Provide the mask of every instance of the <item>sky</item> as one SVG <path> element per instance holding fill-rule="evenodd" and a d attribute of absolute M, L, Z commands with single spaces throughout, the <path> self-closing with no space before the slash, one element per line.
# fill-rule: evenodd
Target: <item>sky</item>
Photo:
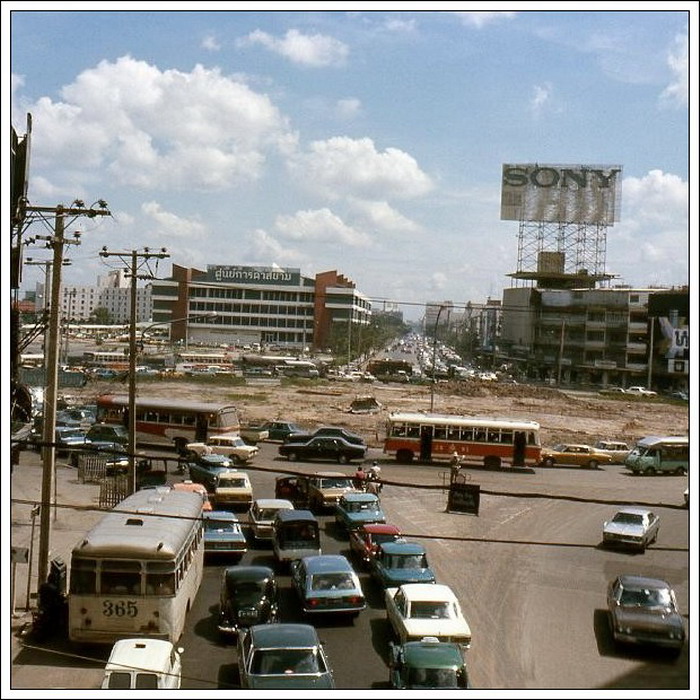
<path fill-rule="evenodd" d="M 106 200 L 112 217 L 77 218 L 70 229 L 82 231 L 82 243 L 66 252 L 73 264 L 63 269 L 65 285 L 88 285 L 119 264 L 119 257 L 99 257 L 103 245 L 113 252 L 166 248 L 169 258 L 160 262 L 156 275 L 167 278 L 172 264 L 203 269 L 212 264 L 292 267 L 307 276 L 336 269 L 372 300 L 395 300 L 409 320 L 421 318 L 425 302 L 451 300 L 457 305 L 502 298 L 518 262 L 518 222 L 500 219 L 501 174 L 504 163 L 622 165 L 620 220 L 607 229 L 606 269 L 617 283 L 636 287 L 688 285 L 693 270 L 689 225 L 697 226 L 695 194 L 689 199 L 689 178 L 696 170 L 697 96 L 688 89 L 688 45 L 697 46 L 697 3 L 627 3 L 539 3 L 478 3 L 418 3 L 99 3 L 100 11 L 83 11 L 84 3 L 3 2 L 3 85 L 5 117 L 21 136 L 33 115 L 29 201 L 34 207 Z M 42 266 L 26 266 L 21 287 L 32 291 L 43 278 Z M 45 260 L 49 251 L 28 248 L 24 255 Z M 48 232 L 34 223 L 26 235 Z"/>

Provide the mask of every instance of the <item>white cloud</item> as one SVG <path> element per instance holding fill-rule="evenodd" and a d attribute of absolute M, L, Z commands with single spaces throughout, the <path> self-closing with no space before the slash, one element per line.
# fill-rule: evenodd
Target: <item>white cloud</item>
<path fill-rule="evenodd" d="M 211 35 L 204 37 L 201 44 L 202 48 L 209 51 L 218 51 L 221 49 L 221 45 L 215 37 Z"/>
<path fill-rule="evenodd" d="M 395 198 L 410 198 L 423 195 L 433 189 L 432 181 L 420 168 L 414 158 L 399 149 L 390 148 L 378 153 L 371 138 L 353 139 L 346 137 L 335 137 L 324 141 L 313 142 L 308 153 L 295 155 L 289 162 L 289 166 L 295 176 L 319 193 L 335 199 L 355 196 L 362 199 Z"/>
<path fill-rule="evenodd" d="M 669 53 L 667 59 L 667 63 L 671 71 L 673 78 L 661 95 L 661 102 L 668 105 L 685 107 L 688 103 L 688 39 L 687 35 L 678 35 L 675 40 L 674 47 Z"/>
<path fill-rule="evenodd" d="M 219 189 L 260 178 L 268 151 L 288 151 L 294 147 L 296 136 L 289 129 L 286 121 L 267 96 L 255 92 L 243 83 L 223 75 L 219 70 L 197 66 L 189 73 L 173 70 L 160 71 L 156 66 L 125 56 L 114 62 L 103 61 L 97 66 L 81 73 L 73 83 L 63 88 L 60 103 L 45 97 L 26 109 L 34 116 L 33 156 L 39 166 L 67 162 L 75 171 L 73 185 L 93 184 L 107 173 L 118 183 L 150 189 Z"/>
<path fill-rule="evenodd" d="M 259 44 L 273 52 L 284 57 L 297 64 L 313 67 L 340 66 L 345 64 L 349 51 L 348 47 L 342 42 L 331 37 L 319 34 L 303 34 L 297 30 L 291 29 L 280 39 L 260 30 L 253 31 L 244 39 L 238 42 L 239 45 L 254 44 Z"/>
<path fill-rule="evenodd" d="M 269 265 L 272 259 L 282 262 L 282 267 L 289 266 L 299 262 L 303 258 L 297 251 L 284 248 L 275 237 L 272 236 L 262 229 L 257 229 L 248 234 L 250 260 L 248 264 L 254 264 Z"/>
<path fill-rule="evenodd" d="M 170 238 L 191 238 L 200 242 L 207 232 L 207 227 L 202 223 L 198 221 L 184 218 L 173 213 L 163 210 L 159 203 L 154 201 L 142 203 L 141 210 L 147 221 L 151 223 L 154 228 L 147 233 Z"/>
<path fill-rule="evenodd" d="M 533 95 L 530 101 L 530 110 L 535 116 L 539 116 L 545 108 L 550 103 L 552 92 L 552 85 L 548 81 L 543 84 L 533 86 Z"/>
<path fill-rule="evenodd" d="M 340 243 L 354 247 L 370 245 L 371 239 L 367 234 L 344 223 L 341 218 L 328 209 L 324 208 L 319 210 L 311 210 L 299 211 L 292 215 L 282 215 L 277 217 L 275 221 L 275 228 L 284 236 L 295 240 L 328 242 L 336 245 Z"/>
<path fill-rule="evenodd" d="M 480 29 L 489 24 L 506 19 L 511 19 L 518 13 L 514 12 L 496 12 L 476 11 L 474 12 L 454 12 L 453 14 L 457 15 L 465 26 L 471 26 Z"/>
<path fill-rule="evenodd" d="M 335 111 L 338 117 L 344 120 L 351 119 L 357 116 L 361 110 L 361 101 L 356 98 L 347 98 L 345 99 L 341 99 L 337 101 Z"/>
<path fill-rule="evenodd" d="M 352 200 L 352 204 L 355 210 L 361 213 L 373 226 L 381 231 L 385 231 L 392 232 L 396 231 L 413 232 L 417 232 L 421 229 L 416 223 L 404 216 L 385 201 Z"/>
<path fill-rule="evenodd" d="M 385 28 L 390 31 L 395 32 L 409 33 L 414 31 L 416 27 L 416 19 L 407 19 L 399 17 L 395 17 L 389 16 L 384 23 Z"/>

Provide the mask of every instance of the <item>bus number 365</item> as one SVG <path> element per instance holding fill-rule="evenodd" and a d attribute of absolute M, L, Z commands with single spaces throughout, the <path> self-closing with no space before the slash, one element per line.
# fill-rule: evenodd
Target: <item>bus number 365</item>
<path fill-rule="evenodd" d="M 103 616 L 110 617 L 136 617 L 138 613 L 138 608 L 135 601 L 118 601 L 116 602 L 107 600 L 109 601 L 103 601 Z"/>

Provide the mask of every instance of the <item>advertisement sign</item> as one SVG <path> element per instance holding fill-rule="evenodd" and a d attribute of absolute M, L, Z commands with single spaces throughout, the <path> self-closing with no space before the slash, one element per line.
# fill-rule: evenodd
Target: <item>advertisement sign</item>
<path fill-rule="evenodd" d="M 560 223 L 588 223 L 604 225 L 611 225 L 619 219 L 622 167 L 614 165 L 562 165 L 532 163 L 528 164 L 504 164 L 502 174 L 501 207 L 501 220 L 538 221 Z"/>
<path fill-rule="evenodd" d="M 476 484 L 456 483 L 452 483 L 449 488 L 447 511 L 462 512 L 478 515 L 480 500 L 480 486 Z"/>
<path fill-rule="evenodd" d="M 208 265 L 207 268 L 206 281 L 211 282 L 238 284 L 292 285 L 299 286 L 301 277 L 299 268 L 262 267 L 242 266 Z"/>

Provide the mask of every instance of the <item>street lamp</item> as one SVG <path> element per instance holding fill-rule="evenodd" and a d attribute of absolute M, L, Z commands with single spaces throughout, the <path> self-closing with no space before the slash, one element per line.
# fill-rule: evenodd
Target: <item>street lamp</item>
<path fill-rule="evenodd" d="M 128 450 L 129 454 L 129 470 L 132 480 L 132 492 L 137 491 L 136 452 L 136 360 L 137 348 L 135 328 L 135 315 L 132 310 L 132 326 L 130 335 L 129 362 L 128 430 L 129 436 Z M 182 321 L 187 321 L 199 318 L 212 318 L 216 316 L 216 312 L 210 312 L 159 322 L 153 323 L 142 330 L 140 334 L 140 347 L 143 348 L 143 341 L 146 332 L 153 327 L 171 324 Z M 132 309 L 135 309 L 135 303 L 132 298 Z"/>
<path fill-rule="evenodd" d="M 435 377 L 435 370 L 437 350 L 437 330 L 441 312 L 448 307 L 441 305 L 438 311 L 434 326 L 433 351 L 431 378 L 431 388 L 430 411 L 432 413 L 434 405 Z"/>

